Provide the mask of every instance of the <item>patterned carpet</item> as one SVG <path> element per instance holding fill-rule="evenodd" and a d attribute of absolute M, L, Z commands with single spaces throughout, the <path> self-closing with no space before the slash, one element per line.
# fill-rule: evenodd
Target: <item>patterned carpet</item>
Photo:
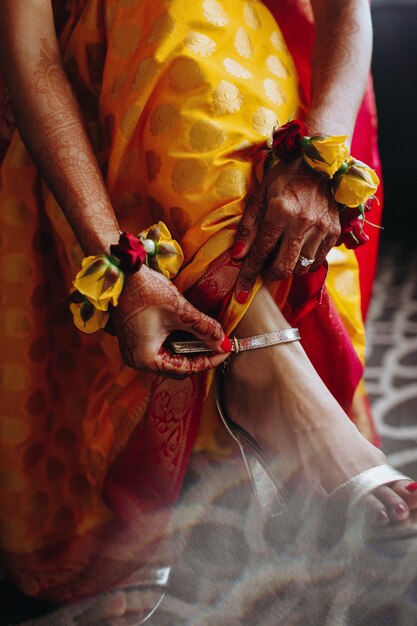
<path fill-rule="evenodd" d="M 362 521 L 355 518 L 345 529 L 334 510 L 324 526 L 322 509 L 318 510 L 305 498 L 290 503 L 290 515 L 260 520 L 259 507 L 243 479 L 242 467 L 235 460 L 218 465 L 196 455 L 193 460 L 180 506 L 174 511 L 169 531 L 171 547 L 175 546 L 176 554 L 166 592 L 134 581 L 123 592 L 104 594 L 97 599 L 55 611 L 34 620 L 46 607 L 24 601 L 3 585 L 0 625 L 21 623 L 27 626 L 123 626 L 145 624 L 156 626 L 413 626 L 417 623 L 417 539 L 383 543 L 364 536 Z M 417 252 L 405 244 L 386 243 L 381 246 L 378 276 L 368 323 L 368 363 L 366 378 L 379 431 L 390 463 L 417 479 Z M 119 617 L 103 617 L 109 610 Z M 160 601 L 157 610 L 151 615 L 152 608 Z M 296 533 L 292 522 L 297 517 Z M 162 555 L 160 565 L 166 565 Z"/>
<path fill-rule="evenodd" d="M 366 371 L 367 389 L 371 399 L 377 428 L 383 439 L 383 447 L 390 463 L 409 475 L 417 478 L 417 251 L 415 246 L 402 242 L 382 244 L 380 251 L 377 280 L 375 284 L 372 303 L 367 326 L 367 367 Z"/>

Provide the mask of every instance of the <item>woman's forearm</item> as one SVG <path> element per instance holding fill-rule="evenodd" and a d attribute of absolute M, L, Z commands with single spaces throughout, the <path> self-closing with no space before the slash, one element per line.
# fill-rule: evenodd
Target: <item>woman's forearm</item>
<path fill-rule="evenodd" d="M 27 148 L 39 170 L 64 212 L 85 254 L 94 254 L 107 250 L 110 243 L 116 243 L 118 236 L 118 226 L 93 149 L 89 140 L 81 114 L 62 65 L 54 28 L 51 0 L 2 0 L 0 7 L 0 51 L 3 69 L 8 84 L 18 129 Z"/>
<path fill-rule="evenodd" d="M 316 33 L 313 53 L 312 74 L 312 98 L 308 121 L 310 128 L 313 132 L 325 132 L 331 134 L 352 134 L 356 118 L 364 93 L 369 72 L 372 47 L 372 28 L 368 0 L 311 0 L 316 26 Z"/>

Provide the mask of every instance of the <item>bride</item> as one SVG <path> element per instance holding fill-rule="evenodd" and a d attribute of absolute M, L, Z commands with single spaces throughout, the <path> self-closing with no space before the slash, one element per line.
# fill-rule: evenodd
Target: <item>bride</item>
<path fill-rule="evenodd" d="M 288 490 L 302 488 L 365 510 L 371 528 L 394 531 L 417 507 L 416 484 L 386 466 L 384 454 L 367 439 L 348 416 L 361 376 L 362 326 L 359 309 L 357 261 L 351 246 L 337 248 L 340 260 L 327 271 L 326 259 L 341 236 L 341 212 L 328 178 L 309 163 L 306 150 L 267 169 L 264 161 L 272 156 L 266 142 L 278 125 L 301 117 L 307 126 L 299 145 L 324 135 L 341 140 L 346 158 L 367 79 L 371 52 L 371 28 L 368 0 L 310 0 L 316 31 L 311 67 L 311 98 L 304 97 L 298 80 L 304 70 L 298 54 L 307 43 L 299 36 L 296 47 L 288 48 L 300 8 L 297 3 L 268 3 L 287 36 L 286 40 L 266 4 L 256 0 L 105 0 L 3 0 L 0 10 L 1 56 L 17 126 L 1 167 L 1 292 L 4 297 L 2 316 L 2 453 L 2 561 L 10 576 L 25 593 L 56 601 L 72 601 L 114 586 L 151 558 L 179 493 L 192 449 L 225 456 L 233 442 L 249 460 L 252 453 L 279 501 L 279 477 Z M 82 257 L 99 257 L 107 269 L 111 264 L 124 288 L 108 310 L 96 308 L 84 298 L 70 300 L 82 331 L 73 326 L 66 301 L 75 276 L 78 290 Z M 213 398 L 212 369 L 216 368 L 218 409 L 232 437 L 225 448 L 217 435 L 220 425 Z M 123 232 L 128 234 L 127 257 L 137 256 L 139 268 L 120 271 Z M 187 342 L 179 353 L 170 340 L 201 340 L 208 351 L 197 352 Z M 111 332 L 82 333 L 91 321 Z M 175 278 L 171 275 L 172 256 L 184 262 Z"/>

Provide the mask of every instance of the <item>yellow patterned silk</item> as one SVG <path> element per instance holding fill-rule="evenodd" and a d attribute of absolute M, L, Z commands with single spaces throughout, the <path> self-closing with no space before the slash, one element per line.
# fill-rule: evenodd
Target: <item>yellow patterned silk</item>
<path fill-rule="evenodd" d="M 251 181 L 252 168 L 248 150 L 268 137 L 275 123 L 287 121 L 297 110 L 297 79 L 292 61 L 276 23 L 261 2 L 228 0 L 106 0 L 73 0 L 71 16 L 61 37 L 63 56 L 106 176 L 109 191 L 122 229 L 135 233 L 162 219 L 185 252 L 185 265 L 175 282 L 183 292 L 201 277 L 209 263 L 230 247 Z M 0 368 L 2 441 L 0 455 L 1 502 L 0 519 L 2 548 L 7 554 L 26 555 L 61 541 L 68 542 L 112 518 L 99 491 L 109 466 L 147 410 L 153 376 L 123 367 L 115 340 L 105 335 L 85 336 L 72 327 L 70 315 L 63 300 L 80 265 L 82 253 L 62 213 L 49 192 L 39 184 L 38 174 L 16 133 L 2 165 L 0 195 L 1 208 L 0 271 L 2 301 L 0 326 L 2 352 Z M 41 587 L 65 582 L 83 564 L 79 554 L 74 562 L 70 553 L 61 555 L 60 570 L 50 575 L 47 563 L 30 574 L 16 574 L 16 578 L 27 593 L 36 594 Z M 234 304 L 228 311 L 226 332 L 231 330 L 245 309 Z M 162 461 L 168 465 L 175 462 L 174 451 Z"/>
<path fill-rule="evenodd" d="M 166 222 L 174 237 L 181 241 L 186 263 L 176 282 L 183 292 L 196 281 L 213 258 L 213 244 L 218 254 L 231 245 L 235 227 L 242 213 L 242 201 L 250 185 L 251 163 L 247 156 L 249 148 L 265 140 L 276 122 L 286 121 L 297 112 L 297 81 L 293 64 L 276 23 L 262 3 L 231 0 L 175 0 L 170 2 L 108 3 L 108 11 L 114 14 L 108 41 L 117 48 L 111 59 L 111 71 L 105 71 L 100 106 L 101 117 L 110 131 L 110 155 L 108 163 L 108 186 L 124 228 L 136 230 L 160 219 Z M 140 32 L 131 28 L 133 14 L 137 24 L 143 25 Z"/>
<path fill-rule="evenodd" d="M 175 282 L 183 292 L 200 280 L 209 264 L 230 248 L 252 181 L 251 148 L 265 141 L 274 126 L 297 114 L 297 75 L 278 26 L 261 1 L 246 0 L 73 0 L 71 16 L 61 37 L 63 56 L 106 176 L 108 188 L 122 231 L 139 232 L 162 219 L 184 251 L 185 263 Z M 21 559 L 13 562 L 15 578 L 27 593 L 35 594 L 51 585 L 63 585 L 84 567 L 90 556 L 62 551 L 59 572 L 47 558 L 28 568 L 26 557 L 59 541 L 68 544 L 92 529 L 100 528 L 113 516 L 99 495 L 106 471 L 148 409 L 154 376 L 123 367 L 115 339 L 101 333 L 89 337 L 74 329 L 64 298 L 83 257 L 71 229 L 49 192 L 39 182 L 38 175 L 16 133 L 2 166 L 0 193 L 0 272 L 2 304 L 0 311 L 0 366 L 2 446 L 0 452 L 1 507 L 0 520 L 2 550 Z M 162 409 L 180 415 L 193 391 L 190 382 L 182 384 L 182 396 L 176 395 L 179 382 L 166 379 L 160 386 L 160 396 L 172 398 Z M 167 428 L 171 442 L 161 441 L 161 461 L 168 476 L 175 471 L 179 453 L 172 442 L 182 440 Z M 204 408 L 199 444 L 209 446 L 216 418 L 210 398 Z M 246 308 L 232 302 L 222 319 L 227 333 L 233 329 Z M 276 302 L 284 303 L 289 284 L 283 285 Z M 234 284 L 225 276 L 224 292 Z"/>

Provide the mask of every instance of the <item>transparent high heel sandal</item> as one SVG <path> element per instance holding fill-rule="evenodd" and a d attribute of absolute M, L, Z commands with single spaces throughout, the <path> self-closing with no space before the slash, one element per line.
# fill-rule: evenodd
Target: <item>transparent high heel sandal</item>
<path fill-rule="evenodd" d="M 271 516 L 278 516 L 288 512 L 284 485 L 272 470 L 270 459 L 254 438 L 245 430 L 228 417 L 224 408 L 223 395 L 223 374 L 224 368 L 220 367 L 216 370 L 214 381 L 214 391 L 216 404 L 220 419 L 227 431 L 236 443 L 239 449 L 252 485 L 254 493 L 263 511 Z M 256 349 L 300 340 L 299 330 L 295 328 L 289 328 L 261 335 L 241 339 L 232 337 L 232 355 L 243 351 Z M 207 351 L 207 347 L 202 342 L 196 341 L 186 342 L 173 342 L 172 347 L 177 353 L 202 352 Z"/>
<path fill-rule="evenodd" d="M 215 399 L 219 416 L 227 431 L 237 444 L 251 481 L 252 487 L 262 509 L 272 516 L 278 516 L 288 512 L 288 502 L 285 487 L 273 471 L 271 461 L 256 440 L 244 429 L 228 417 L 223 400 L 223 369 L 220 365 L 215 374 L 214 385 Z M 352 477 L 329 493 L 325 501 L 326 507 L 341 506 L 346 512 L 354 507 L 367 495 L 380 486 L 387 486 L 399 480 L 412 480 L 388 464 L 383 464 L 368 469 Z M 256 349 L 300 340 L 299 330 L 294 327 L 247 338 L 232 338 L 232 357 L 242 351 Z M 388 541 L 406 539 L 417 537 L 417 520 L 412 514 L 409 520 L 399 523 L 392 523 L 375 533 L 375 538 Z M 209 351 L 203 342 L 195 341 L 179 341 L 172 344 L 174 351 L 180 353 L 192 353 Z"/>

